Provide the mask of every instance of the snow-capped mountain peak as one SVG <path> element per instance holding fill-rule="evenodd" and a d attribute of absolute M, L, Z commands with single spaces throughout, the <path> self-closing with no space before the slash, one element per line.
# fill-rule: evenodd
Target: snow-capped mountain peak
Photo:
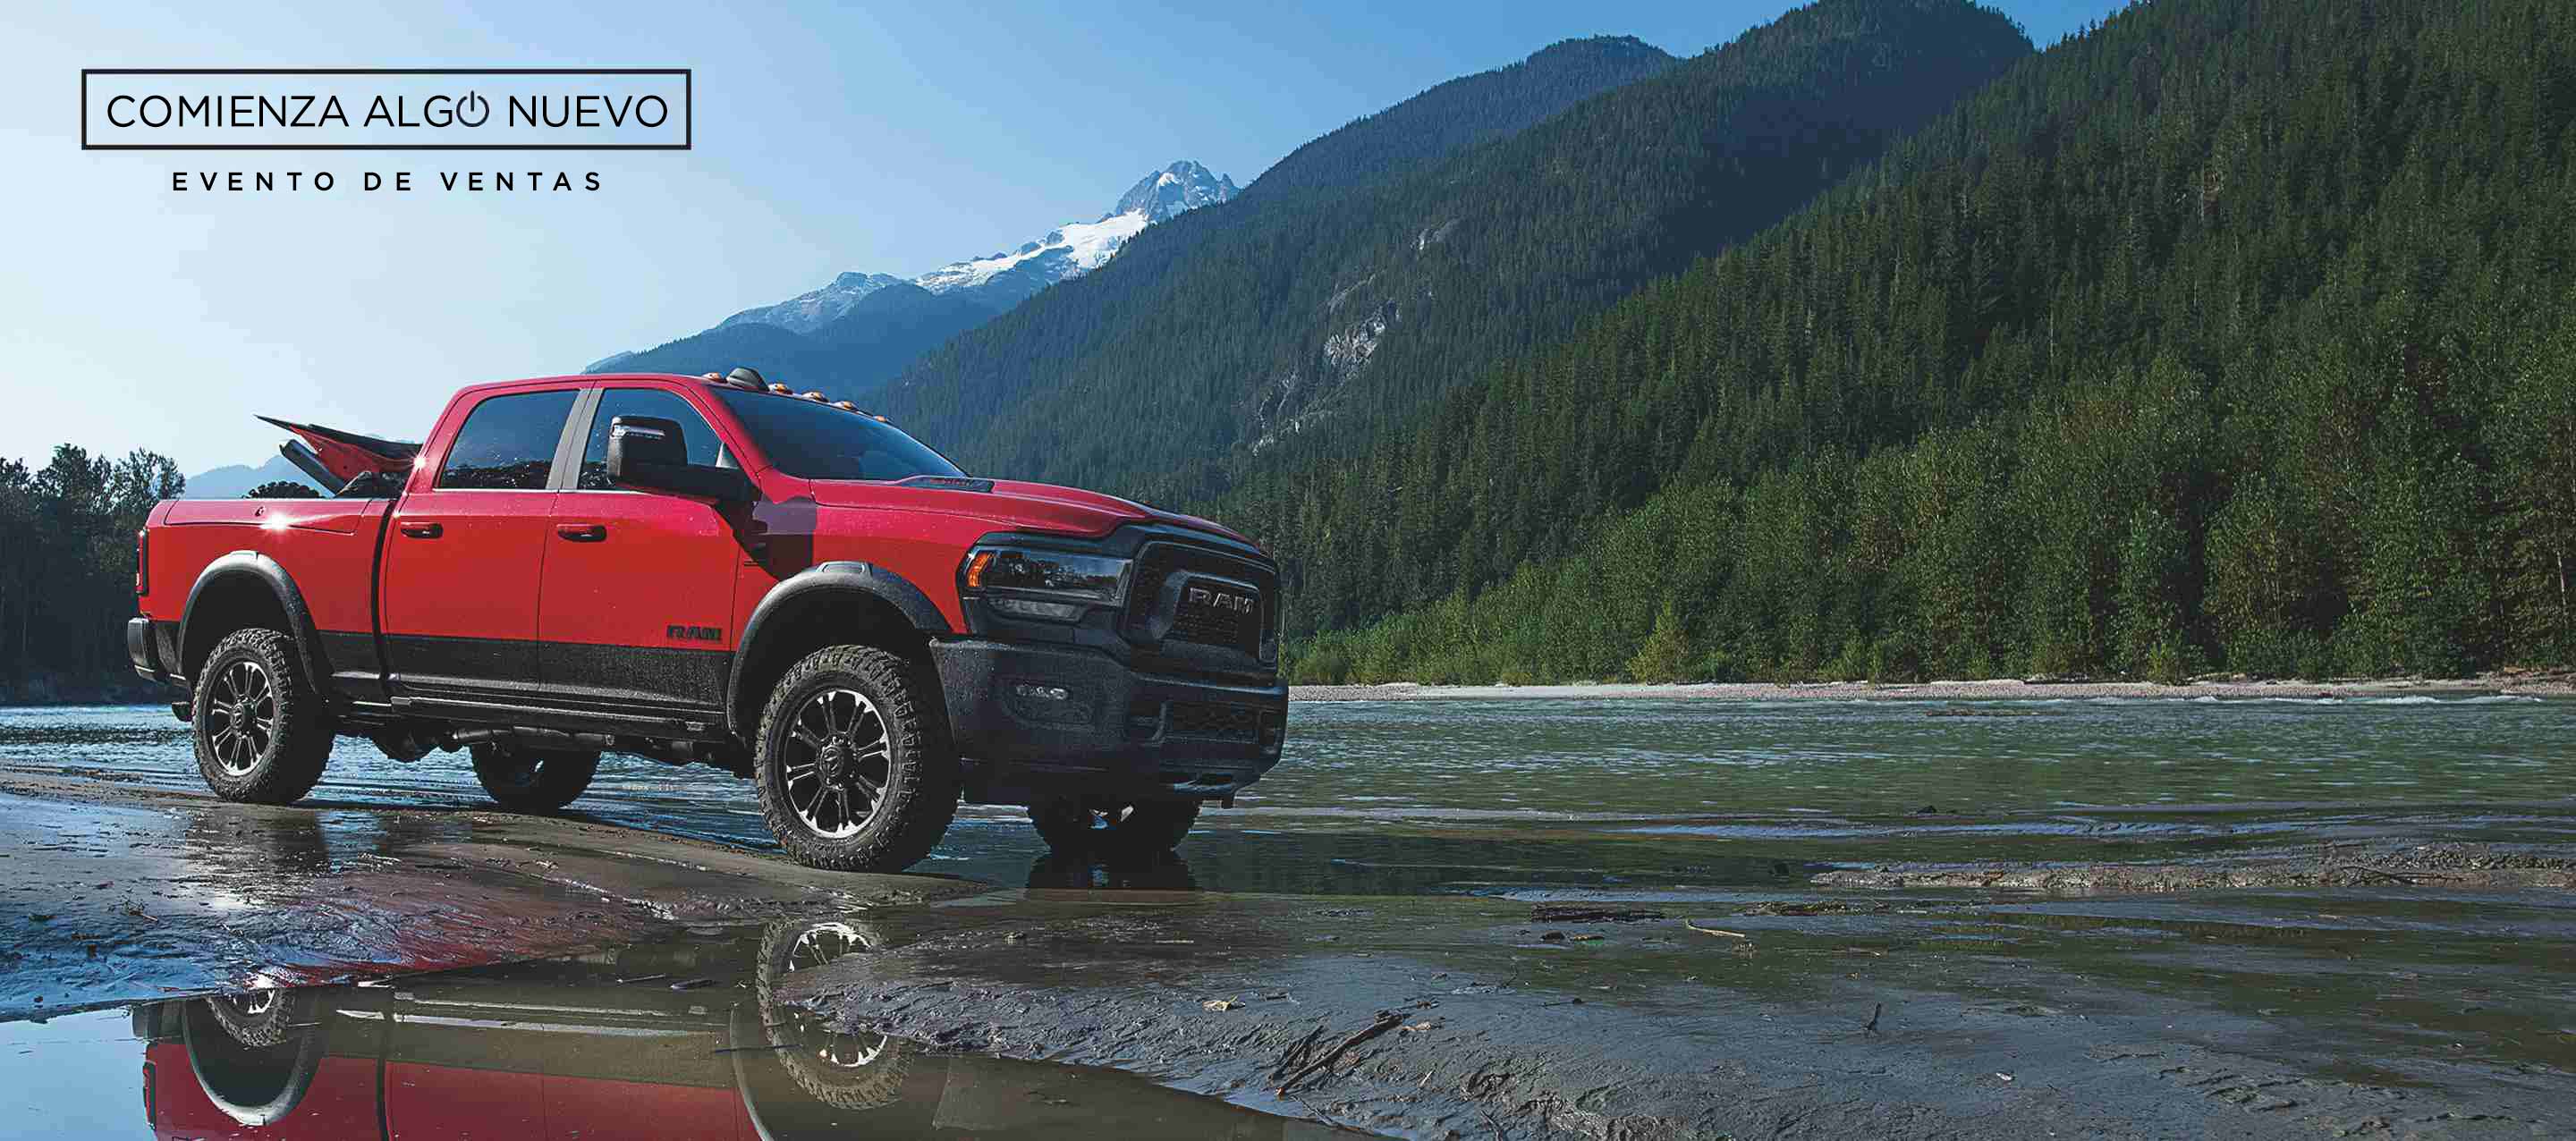
<path fill-rule="evenodd" d="M 993 313 L 1005 311 L 1056 282 L 1082 275 L 1109 261 L 1127 241 L 1150 225 L 1194 209 L 1231 200 L 1239 190 L 1230 178 L 1212 173 L 1195 161 L 1183 160 L 1146 175 L 1119 198 L 1111 210 L 1094 221 L 1067 223 L 1013 249 L 949 264 L 910 281 L 933 295 L 957 294 L 949 309 L 971 308 Z M 728 317 L 717 326 L 769 325 L 799 334 L 814 334 L 851 313 L 861 300 L 906 280 L 883 273 L 844 272 L 822 287 L 773 305 L 750 308 Z M 671 367 L 669 355 L 659 350 L 617 353 L 590 364 L 584 371 L 594 373 L 642 362 L 656 368 Z M 686 346 L 696 337 L 671 343 Z"/>
<path fill-rule="evenodd" d="M 769 324 L 797 332 L 811 332 L 843 315 L 862 298 L 888 286 L 902 283 L 903 279 L 888 274 L 843 272 L 827 285 L 777 304 L 744 310 L 720 322 L 718 327 L 749 323 Z"/>
<path fill-rule="evenodd" d="M 916 278 L 913 283 L 935 294 L 972 289 L 1000 307 L 1011 306 L 1054 283 L 1086 273 L 1109 260 L 1127 240 L 1151 224 L 1200 207 L 1230 200 L 1239 190 L 1229 177 L 1216 175 L 1194 161 L 1183 160 L 1148 175 L 1133 186 L 1096 222 L 1065 224 L 1040 239 L 1010 250 L 950 264 Z"/>
<path fill-rule="evenodd" d="M 1163 221 L 1189 210 L 1230 200 L 1238 190 L 1229 177 L 1216 175 L 1194 161 L 1182 160 L 1140 180 L 1117 201 L 1110 214 L 1118 215 L 1142 211 L 1152 221 Z"/>
<path fill-rule="evenodd" d="M 935 294 L 964 289 L 987 289 L 1002 280 L 1002 287 L 1024 297 L 1057 281 L 1080 275 L 1106 262 L 1126 241 L 1149 223 L 1145 211 L 1110 214 L 1097 222 L 1068 224 L 1014 250 L 951 264 L 916 278 L 914 283 Z"/>

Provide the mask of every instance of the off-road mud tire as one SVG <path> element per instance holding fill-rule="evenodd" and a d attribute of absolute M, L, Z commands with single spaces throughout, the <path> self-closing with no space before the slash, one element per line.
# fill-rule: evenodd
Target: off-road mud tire
<path fill-rule="evenodd" d="M 1070 856 L 1091 856 L 1130 861 L 1162 856 L 1176 848 L 1194 825 L 1201 806 L 1199 801 L 1180 799 L 1116 803 L 1058 800 L 1031 805 L 1029 817 L 1052 851 Z"/>
<path fill-rule="evenodd" d="M 181 1010 L 179 1033 L 186 1046 L 187 1065 L 208 1102 L 240 1125 L 256 1127 L 271 1125 L 292 1114 L 313 1083 L 325 1053 L 327 1027 L 314 1004 L 299 995 L 279 997 L 288 1004 L 279 1023 L 282 1035 L 273 1045 L 255 1046 L 239 1042 L 234 1024 L 214 1014 L 222 999 L 190 1000 Z"/>
<path fill-rule="evenodd" d="M 919 668 L 897 653 L 862 645 L 839 645 L 815 651 L 790 668 L 773 689 L 759 722 L 754 775 L 764 822 L 790 856 L 805 866 L 838 871 L 897 872 L 923 860 L 944 835 L 959 803 L 959 764 L 946 732 L 943 711 L 934 708 L 935 690 L 918 680 Z M 889 748 L 880 803 L 853 835 L 832 837 L 810 828 L 797 812 L 787 792 L 785 747 L 793 719 L 809 698 L 836 688 L 851 688 L 867 698 L 882 719 Z"/>
<path fill-rule="evenodd" d="M 909 1062 L 906 1042 L 886 1035 L 830 1036 L 825 1016 L 780 1002 L 775 991 L 796 969 L 822 965 L 795 961 L 804 937 L 822 926 L 845 927 L 864 954 L 885 946 L 883 936 L 871 927 L 847 921 L 824 923 L 791 921 L 771 923 L 764 931 L 755 976 L 755 992 L 766 1041 L 793 1082 L 809 1096 L 834 1108 L 855 1111 L 879 1108 L 900 1099 Z M 817 1037 L 876 1037 L 874 1057 L 862 1065 L 835 1064 L 833 1054 L 816 1041 Z"/>
<path fill-rule="evenodd" d="M 298 1023 L 311 1021 L 308 1000 L 300 992 L 281 990 L 256 992 L 244 997 L 265 1000 L 266 1008 L 256 1013 L 244 1011 L 228 996 L 215 996 L 205 1000 L 208 1011 L 233 1040 L 246 1047 L 267 1048 L 283 1043 Z"/>
<path fill-rule="evenodd" d="M 320 779 L 334 738 L 323 716 L 320 696 L 309 689 L 297 651 L 287 635 L 277 630 L 253 628 L 236 631 L 219 641 L 199 672 L 191 706 L 191 733 L 200 770 L 210 789 L 224 800 L 275 805 L 291 804 L 305 796 Z M 210 716 L 219 701 L 218 693 L 234 683 L 227 676 L 237 663 L 248 663 L 263 676 L 268 701 L 273 702 L 265 745 L 254 750 L 246 764 L 221 758 Z"/>
<path fill-rule="evenodd" d="M 553 812 L 564 808 L 583 793 L 594 778 L 601 755 L 595 752 L 538 750 L 488 743 L 472 746 L 472 762 L 478 780 L 497 804 L 515 811 L 535 813 Z"/>

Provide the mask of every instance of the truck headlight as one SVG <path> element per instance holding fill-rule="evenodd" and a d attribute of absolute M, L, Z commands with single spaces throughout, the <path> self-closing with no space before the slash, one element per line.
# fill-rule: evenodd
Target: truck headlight
<path fill-rule="evenodd" d="M 996 610 L 1018 617 L 1068 621 L 1079 617 L 1084 604 L 1115 605 L 1123 600 L 1130 564 L 1127 559 L 1021 547 L 993 546 L 972 549 L 961 568 L 961 581 L 967 592 L 988 595 Z"/>

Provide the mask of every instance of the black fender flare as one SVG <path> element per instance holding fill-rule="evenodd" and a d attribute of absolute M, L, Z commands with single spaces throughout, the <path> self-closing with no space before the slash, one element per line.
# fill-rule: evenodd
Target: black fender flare
<path fill-rule="evenodd" d="M 199 615 L 199 602 L 208 588 L 224 581 L 245 577 L 257 580 L 271 592 L 286 615 L 290 628 L 286 632 L 298 647 L 309 693 L 323 693 L 322 679 L 330 676 L 316 627 L 301 592 L 287 571 L 270 557 L 252 550 L 236 550 L 210 561 L 192 586 L 180 617 L 177 647 L 180 661 L 172 663 L 174 672 L 186 667 L 189 654 L 191 625 Z"/>
<path fill-rule="evenodd" d="M 737 731 L 748 737 L 742 690 L 747 664 L 755 659 L 764 636 L 771 632 L 773 619 L 825 594 L 858 593 L 890 605 L 920 633 L 935 637 L 954 632 L 932 599 L 916 585 L 896 572 L 862 561 L 831 561 L 820 563 L 777 583 L 759 602 L 742 628 L 730 668 L 726 688 L 726 705 Z"/>

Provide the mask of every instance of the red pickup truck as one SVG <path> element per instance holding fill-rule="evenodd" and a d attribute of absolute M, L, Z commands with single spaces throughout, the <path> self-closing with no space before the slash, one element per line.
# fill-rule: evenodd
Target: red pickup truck
<path fill-rule="evenodd" d="M 924 858 L 964 802 L 1023 805 L 1056 849 L 1148 853 L 1177 845 L 1206 800 L 1229 800 L 1278 761 L 1287 694 L 1276 673 L 1276 566 L 1253 542 L 1215 523 L 1084 490 L 973 477 L 878 417 L 737 370 L 728 376 L 596 375 L 481 384 L 458 393 L 420 446 L 273 420 L 302 438 L 287 454 L 343 488 L 332 497 L 164 501 L 140 534 L 129 652 L 139 673 L 189 692 L 172 710 L 191 725 L 203 778 L 226 799 L 288 804 L 317 783 L 336 736 L 365 736 L 398 761 L 465 747 L 486 790 L 506 807 L 551 811 L 583 792 L 603 751 L 718 767 L 754 781 L 765 821 L 791 857 L 818 868 L 893 871 Z"/>

